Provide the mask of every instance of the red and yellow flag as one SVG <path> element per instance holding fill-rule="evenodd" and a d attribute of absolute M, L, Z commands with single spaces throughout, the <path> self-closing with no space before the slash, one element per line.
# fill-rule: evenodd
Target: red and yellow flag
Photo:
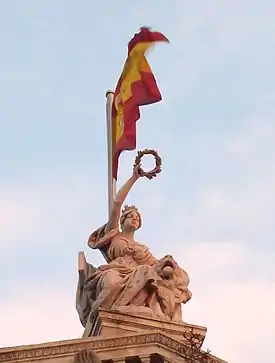
<path fill-rule="evenodd" d="M 141 28 L 140 32 L 134 35 L 128 45 L 128 55 L 121 75 L 118 82 L 115 90 L 112 108 L 113 152 L 113 177 L 117 180 L 118 160 L 121 152 L 125 150 L 132 150 L 136 148 L 136 122 L 140 117 L 139 106 L 148 105 L 160 101 L 162 98 L 154 76 L 148 63 L 145 57 L 146 52 L 155 42 L 162 41 L 168 42 L 168 39 L 162 34 L 158 32 L 153 32 L 148 28 Z"/>

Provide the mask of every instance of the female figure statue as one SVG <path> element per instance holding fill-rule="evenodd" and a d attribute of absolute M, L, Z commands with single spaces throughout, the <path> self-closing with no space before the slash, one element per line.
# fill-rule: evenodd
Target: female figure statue
<path fill-rule="evenodd" d="M 89 247 L 102 250 L 108 260 L 108 264 L 101 266 L 87 278 L 84 284 L 84 289 L 88 296 L 91 313 L 95 312 L 100 308 L 107 310 L 112 310 L 181 322 L 181 303 L 186 303 L 191 297 L 191 293 L 188 288 L 189 278 L 186 272 L 180 268 L 171 256 L 166 256 L 158 261 L 151 253 L 148 247 L 135 241 L 135 231 L 141 227 L 142 223 L 141 215 L 135 206 L 127 206 L 121 211 L 122 205 L 132 187 L 140 177 L 140 168 L 138 164 L 134 169 L 133 174 L 118 192 L 113 203 L 113 209 L 107 224 L 92 233 L 88 242 Z"/>

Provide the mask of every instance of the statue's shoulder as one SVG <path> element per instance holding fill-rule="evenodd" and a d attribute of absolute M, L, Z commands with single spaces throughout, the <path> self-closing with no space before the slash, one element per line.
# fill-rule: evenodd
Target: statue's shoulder
<path fill-rule="evenodd" d="M 111 231 L 106 231 L 106 224 L 104 224 L 104 225 L 94 231 L 90 236 L 88 240 L 88 246 L 93 249 L 101 249 L 105 247 L 110 244 L 111 241 L 119 235 L 119 231 L 117 229 L 109 230 Z"/>

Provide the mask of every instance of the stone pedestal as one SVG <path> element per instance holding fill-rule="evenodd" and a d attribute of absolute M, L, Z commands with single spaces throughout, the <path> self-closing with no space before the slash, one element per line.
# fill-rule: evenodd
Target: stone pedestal
<path fill-rule="evenodd" d="M 0 349 L 0 362 L 3 363 L 72 363 L 76 353 L 84 349 L 89 349 L 95 351 L 103 363 L 163 363 L 167 362 L 171 363 L 178 362 L 186 363 L 193 362 L 201 362 L 198 360 L 191 360 L 187 357 L 190 355 L 190 347 L 183 336 L 191 329 L 204 337 L 206 332 L 206 328 L 201 327 L 188 324 L 181 324 L 166 322 L 148 318 L 117 313 L 109 313 L 105 311 L 100 311 L 94 325 L 96 336 L 84 339 L 79 339 L 17 347 L 5 348 Z M 209 356 L 209 363 L 226 363 L 226 362 L 213 356 Z"/>
<path fill-rule="evenodd" d="M 139 333 L 156 331 L 160 331 L 165 333 L 169 336 L 181 341 L 185 341 L 184 335 L 191 331 L 196 334 L 199 334 L 202 338 L 200 346 L 202 345 L 207 329 L 203 327 L 185 323 L 177 323 L 169 321 L 159 320 L 147 317 L 124 314 L 116 312 L 109 312 L 104 310 L 100 310 L 97 317 L 95 319 L 92 328 L 91 336 L 100 336 L 104 337 L 115 336 L 123 336 L 135 333 Z"/>

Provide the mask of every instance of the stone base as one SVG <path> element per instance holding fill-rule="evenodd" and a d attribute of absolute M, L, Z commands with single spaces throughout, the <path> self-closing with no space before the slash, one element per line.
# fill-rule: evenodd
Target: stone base
<path fill-rule="evenodd" d="M 177 323 L 169 321 L 155 319 L 141 316 L 125 314 L 117 312 L 112 312 L 103 310 L 99 310 L 98 314 L 94 321 L 91 332 L 92 336 L 110 337 L 111 336 L 123 336 L 135 333 L 140 333 L 154 331 L 161 331 L 178 340 L 182 341 L 186 340 L 184 336 L 187 333 L 191 331 L 196 334 L 200 334 L 201 338 L 201 346 L 205 337 L 207 329 L 203 327 L 185 323 Z"/>
<path fill-rule="evenodd" d="M 199 362 L 199 359 L 194 358 L 194 352 L 201 354 L 201 349 L 192 348 L 184 335 L 191 331 L 195 334 L 199 334 L 204 339 L 206 332 L 206 328 L 185 323 L 181 324 L 144 317 L 100 310 L 94 321 L 92 328 L 93 336 L 86 338 L 25 346 L 5 348 L 0 348 L 0 363 L 73 363 L 75 355 L 79 352 L 87 349 L 96 352 L 102 363 L 180 363 Z M 216 363 L 226 363 L 226 362 L 209 354 L 207 362 Z"/>

